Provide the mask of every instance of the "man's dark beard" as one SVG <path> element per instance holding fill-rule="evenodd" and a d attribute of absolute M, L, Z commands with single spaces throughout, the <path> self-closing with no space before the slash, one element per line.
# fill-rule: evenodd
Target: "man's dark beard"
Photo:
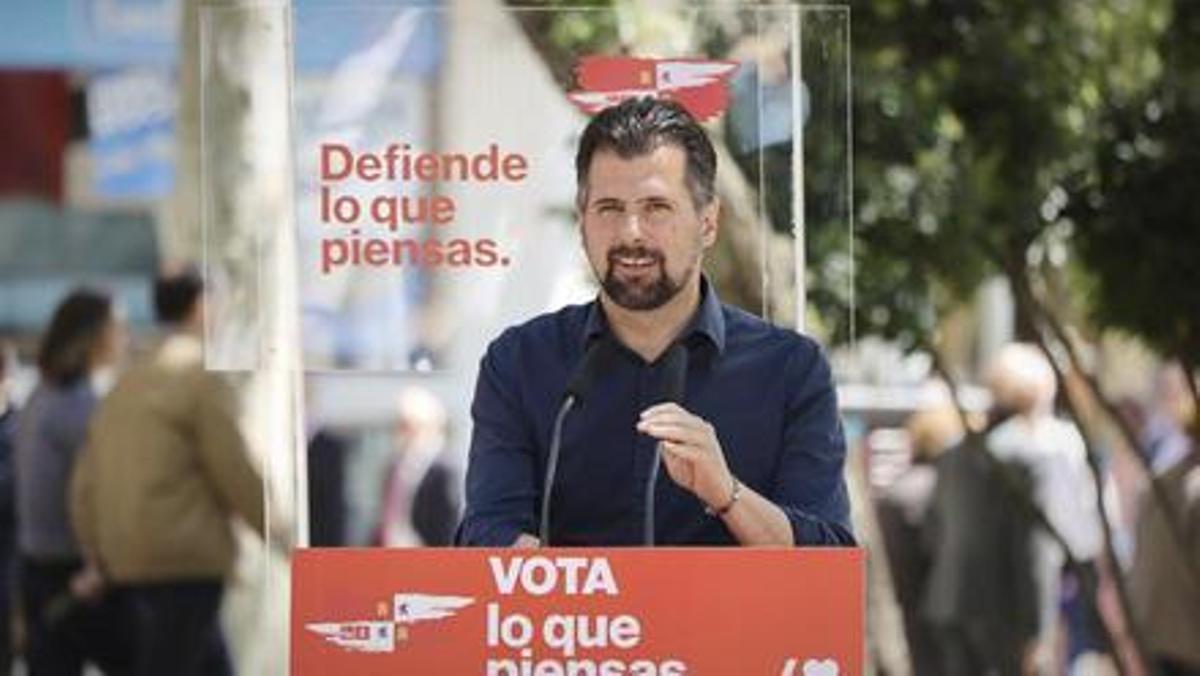
<path fill-rule="evenodd" d="M 607 258 L 608 268 L 602 283 L 602 287 L 608 296 L 619 306 L 629 310 L 642 311 L 657 309 L 672 299 L 683 287 L 683 283 L 675 283 L 666 272 L 664 256 L 659 252 L 640 247 L 615 247 L 608 252 Z M 652 257 L 659 273 L 656 279 L 647 285 L 634 284 L 618 279 L 614 273 L 617 257 L 636 258 Z"/>

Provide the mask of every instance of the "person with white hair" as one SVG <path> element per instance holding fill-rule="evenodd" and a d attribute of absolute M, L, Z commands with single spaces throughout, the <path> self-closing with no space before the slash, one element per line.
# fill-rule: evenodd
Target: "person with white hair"
<path fill-rule="evenodd" d="M 1033 499 L 1055 530 L 1062 536 L 1074 559 L 1086 564 L 1098 558 L 1102 547 L 1101 521 L 1097 506 L 1095 486 L 1090 477 L 1085 443 L 1076 425 L 1055 416 L 1053 409 L 1057 388 L 1054 370 L 1042 352 L 1032 344 L 1014 343 L 1003 347 L 992 360 L 986 377 L 997 408 L 1010 414 L 1009 418 L 995 427 L 988 436 L 987 447 L 994 456 L 1004 462 L 1016 462 L 1028 468 L 1032 477 Z M 1038 530 L 1035 536 L 1034 565 L 1040 600 L 1039 633 L 1033 658 L 1039 670 L 1046 673 L 1054 660 L 1060 593 L 1062 589 L 1061 571 L 1066 561 L 1066 554 L 1045 531 Z"/>

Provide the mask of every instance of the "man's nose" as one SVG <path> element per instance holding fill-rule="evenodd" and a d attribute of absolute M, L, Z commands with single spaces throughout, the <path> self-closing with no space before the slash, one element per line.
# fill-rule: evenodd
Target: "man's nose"
<path fill-rule="evenodd" d="M 630 241 L 641 241 L 644 237 L 644 219 L 641 213 L 635 210 L 623 215 L 620 233 L 623 239 Z"/>

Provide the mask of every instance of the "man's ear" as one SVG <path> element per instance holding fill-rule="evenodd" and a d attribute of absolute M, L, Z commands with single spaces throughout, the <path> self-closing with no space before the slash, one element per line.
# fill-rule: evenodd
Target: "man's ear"
<path fill-rule="evenodd" d="M 719 228 L 720 200 L 714 195 L 709 204 L 702 207 L 700 215 L 702 240 L 703 245 L 706 249 L 714 245 L 717 239 Z"/>

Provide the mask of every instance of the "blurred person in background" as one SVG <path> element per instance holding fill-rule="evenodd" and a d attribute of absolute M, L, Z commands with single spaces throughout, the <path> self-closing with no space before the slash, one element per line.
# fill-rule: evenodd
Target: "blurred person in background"
<path fill-rule="evenodd" d="M 437 396 L 423 387 L 409 386 L 402 391 L 398 400 L 398 416 L 394 431 L 395 457 L 389 471 L 383 497 L 381 519 L 377 529 L 376 544 L 388 547 L 427 546 L 448 546 L 451 542 L 459 514 L 459 503 L 455 492 L 454 472 L 442 462 L 448 439 L 448 418 L 445 408 Z"/>
<path fill-rule="evenodd" d="M 1084 441 L 1076 425 L 1055 416 L 1053 408 L 1057 393 L 1056 376 L 1045 355 L 1034 345 L 1015 343 L 1004 346 L 993 359 L 988 372 L 988 385 L 997 406 L 1012 415 L 992 429 L 986 446 L 1002 462 L 1019 463 L 1031 473 L 1034 501 L 1093 581 L 1097 578 L 1095 565 L 1103 545 L 1102 527 Z M 1027 658 L 1038 673 L 1061 673 L 1063 664 L 1058 651 L 1063 639 L 1058 636 L 1061 608 L 1069 621 L 1067 628 L 1065 666 L 1069 669 L 1074 660 L 1087 653 L 1104 653 L 1109 651 L 1100 619 L 1087 595 L 1089 586 L 1072 572 L 1063 572 L 1068 556 L 1041 528 L 1035 533 L 1034 568 L 1039 594 L 1038 638 Z"/>
<path fill-rule="evenodd" d="M 1197 426 L 1196 404 L 1185 391 L 1180 371 L 1168 369 L 1159 374 L 1149 416 L 1142 436 L 1143 450 L 1151 461 L 1157 482 L 1171 505 L 1183 534 L 1183 550 L 1179 547 L 1171 533 L 1167 516 L 1147 485 L 1143 486 L 1138 501 L 1135 531 L 1135 546 L 1129 584 L 1134 611 L 1146 637 L 1149 658 L 1163 676 L 1200 676 L 1200 584 L 1190 572 L 1200 570 L 1200 456 L 1196 443 Z"/>
<path fill-rule="evenodd" d="M 911 464 L 883 493 L 877 503 L 880 524 L 896 594 L 904 616 L 905 628 L 914 674 L 937 676 L 943 673 L 936 646 L 935 629 L 920 612 L 932 558 L 926 531 L 926 518 L 937 480 L 936 460 L 948 449 L 960 443 L 964 432 L 959 413 L 948 400 L 914 413 L 905 424 L 911 444 Z"/>
<path fill-rule="evenodd" d="M 307 459 L 309 518 L 309 545 L 313 547 L 335 547 L 345 545 L 347 540 L 348 508 L 346 497 L 346 468 L 349 443 L 345 437 L 317 420 L 310 383 L 305 409 L 307 416 Z"/>
<path fill-rule="evenodd" d="M 945 451 L 936 463 L 937 479 L 923 529 L 931 559 L 921 605 L 922 616 L 934 629 L 942 675 L 1014 676 L 1024 673 L 1023 657 L 1038 633 L 1038 596 L 1033 563 L 1035 521 L 1024 506 L 1032 501 L 1032 480 L 1028 467 L 998 460 L 987 450 L 990 432 L 1010 419 L 1012 412 L 995 400 L 983 430 L 969 432 L 961 443 Z"/>
<path fill-rule="evenodd" d="M 154 351 L 124 374 L 98 410 L 72 484 L 71 515 L 81 542 L 108 582 L 128 598 L 136 629 L 138 676 L 181 676 L 230 674 L 232 669 L 218 621 L 224 587 L 237 555 L 232 519 L 237 516 L 261 535 L 264 531 L 264 488 L 241 433 L 232 390 L 204 366 L 202 281 L 195 273 L 183 272 L 160 277 L 154 285 L 154 311 L 167 333 Z"/>
<path fill-rule="evenodd" d="M 100 593 L 84 563 L 83 554 L 68 517 L 68 483 L 84 443 L 89 422 L 125 346 L 124 327 L 108 294 L 81 288 L 69 294 L 56 308 L 37 352 L 40 381 L 20 414 L 15 445 L 18 550 L 20 558 L 19 583 L 23 619 L 28 638 L 25 656 L 30 675 L 82 674 L 85 662 L 91 661 L 107 673 L 128 673 L 131 651 L 119 597 Z M 61 610 L 61 602 L 74 596 L 82 601 Z"/>
<path fill-rule="evenodd" d="M 1177 364 L 1162 366 L 1156 373 L 1148 406 L 1144 410 L 1140 435 L 1141 449 L 1156 472 L 1164 471 L 1185 458 L 1192 449 L 1193 441 L 1187 430 L 1193 408 L 1192 399 L 1186 384 L 1186 376 Z"/>
<path fill-rule="evenodd" d="M 7 351 L 5 343 L 0 340 L 0 674 L 10 674 L 12 659 L 12 644 L 13 638 L 11 621 L 13 613 L 13 574 L 16 527 L 13 466 L 13 447 L 15 435 L 16 407 L 9 394 L 7 375 Z"/>

